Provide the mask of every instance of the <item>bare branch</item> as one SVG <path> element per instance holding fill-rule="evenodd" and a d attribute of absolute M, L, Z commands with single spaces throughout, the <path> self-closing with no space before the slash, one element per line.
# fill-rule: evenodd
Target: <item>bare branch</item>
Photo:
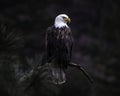
<path fill-rule="evenodd" d="M 79 68 L 82 72 L 87 78 L 90 82 L 91 83 L 93 84 L 93 80 L 90 76 L 81 65 L 71 62 L 70 61 L 69 66 Z"/>

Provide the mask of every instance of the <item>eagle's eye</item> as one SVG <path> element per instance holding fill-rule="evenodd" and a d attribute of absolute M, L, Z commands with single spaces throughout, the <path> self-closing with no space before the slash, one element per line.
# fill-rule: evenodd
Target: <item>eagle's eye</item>
<path fill-rule="evenodd" d="M 62 16 L 63 20 L 67 23 L 70 23 L 71 21 L 69 17 Z"/>
<path fill-rule="evenodd" d="M 62 18 L 65 19 L 67 18 L 63 16 Z"/>

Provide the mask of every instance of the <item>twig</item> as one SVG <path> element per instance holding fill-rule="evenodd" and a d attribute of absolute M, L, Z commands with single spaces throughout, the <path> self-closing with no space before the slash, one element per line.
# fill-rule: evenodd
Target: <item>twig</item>
<path fill-rule="evenodd" d="M 76 67 L 79 68 L 82 72 L 87 78 L 90 82 L 91 83 L 93 84 L 93 80 L 90 76 L 85 70 L 82 66 L 72 62 L 71 62 L 68 64 L 72 67 Z"/>

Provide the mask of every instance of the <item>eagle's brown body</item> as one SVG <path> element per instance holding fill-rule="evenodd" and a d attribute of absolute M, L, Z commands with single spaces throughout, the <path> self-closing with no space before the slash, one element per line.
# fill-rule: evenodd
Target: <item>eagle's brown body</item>
<path fill-rule="evenodd" d="M 47 55 L 47 59 L 50 64 L 51 64 L 51 74 L 53 78 L 52 79 L 53 82 L 57 84 L 64 83 L 66 79 L 65 74 L 65 70 L 67 67 L 70 61 L 71 57 L 72 46 L 73 38 L 72 40 L 71 30 L 70 28 L 65 26 L 61 28 L 55 28 L 55 26 L 52 26 L 48 28 L 46 35 L 46 43 Z"/>

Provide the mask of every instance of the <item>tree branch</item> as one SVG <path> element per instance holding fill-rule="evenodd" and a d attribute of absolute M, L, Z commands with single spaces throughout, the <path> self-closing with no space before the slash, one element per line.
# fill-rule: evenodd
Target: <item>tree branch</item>
<path fill-rule="evenodd" d="M 87 78 L 90 82 L 91 83 L 93 84 L 93 80 L 90 76 L 81 65 L 71 62 L 70 61 L 69 66 L 79 68 L 82 72 Z"/>

